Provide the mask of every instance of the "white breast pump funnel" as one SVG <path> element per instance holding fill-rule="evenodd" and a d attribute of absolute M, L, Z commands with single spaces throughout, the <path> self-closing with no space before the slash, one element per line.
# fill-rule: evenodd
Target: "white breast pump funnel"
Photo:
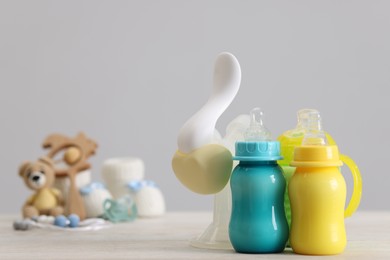
<path fill-rule="evenodd" d="M 222 191 L 216 194 L 214 201 L 213 221 L 202 234 L 190 241 L 190 243 L 193 247 L 212 249 L 233 249 L 229 239 L 228 230 L 231 212 L 232 198 L 231 194 L 230 181 Z M 245 132 L 248 128 L 250 123 L 250 117 L 248 114 L 244 114 L 237 117 L 229 123 L 226 129 L 226 135 L 222 141 L 225 147 L 226 147 L 230 150 L 232 154 L 235 154 L 235 142 L 244 139 Z M 235 160 L 234 167 L 239 163 Z"/>
<path fill-rule="evenodd" d="M 214 200 L 213 220 L 212 222 L 201 235 L 190 240 L 190 245 L 194 247 L 200 248 L 211 249 L 233 249 L 229 237 L 228 228 L 230 219 L 231 209 L 231 196 L 230 181 L 222 191 L 216 194 Z"/>
<path fill-rule="evenodd" d="M 212 92 L 206 104 L 187 121 L 182 127 L 179 132 L 178 139 L 178 150 L 174 155 L 172 161 L 172 167 L 177 178 L 189 189 L 197 193 L 204 194 L 216 194 L 214 208 L 214 219 L 212 223 L 201 236 L 191 241 L 191 245 L 196 247 L 213 249 L 232 248 L 228 236 L 228 226 L 230 215 L 231 200 L 229 182 L 233 164 L 232 154 L 230 150 L 223 145 L 220 140 L 215 140 L 215 126 L 217 121 L 222 114 L 229 106 L 234 99 L 239 89 L 241 80 L 241 71 L 240 66 L 236 58 L 232 54 L 224 52 L 218 55 L 215 63 L 214 72 L 214 82 Z"/>

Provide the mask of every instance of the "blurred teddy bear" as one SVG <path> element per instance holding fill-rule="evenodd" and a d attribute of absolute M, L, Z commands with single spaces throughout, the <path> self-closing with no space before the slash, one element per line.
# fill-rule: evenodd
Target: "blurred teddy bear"
<path fill-rule="evenodd" d="M 55 177 L 54 163 L 49 157 L 41 157 L 35 162 L 25 162 L 20 166 L 19 175 L 24 179 L 25 185 L 36 192 L 25 202 L 25 203 L 22 209 L 23 217 L 28 218 L 41 215 L 47 215 L 56 216 L 64 213 L 62 196 L 60 191 L 52 187 Z"/>

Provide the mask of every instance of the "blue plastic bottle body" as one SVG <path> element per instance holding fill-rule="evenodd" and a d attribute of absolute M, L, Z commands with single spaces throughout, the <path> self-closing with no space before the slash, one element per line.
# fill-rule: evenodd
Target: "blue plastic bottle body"
<path fill-rule="evenodd" d="M 281 170 L 276 161 L 256 162 L 241 161 L 233 171 L 230 183 L 232 192 L 232 212 L 229 227 L 229 234 L 230 240 L 234 248 L 237 252 L 248 253 L 278 253 L 284 250 L 289 234 L 289 230 L 285 214 L 284 205 L 284 195 L 286 183 Z"/>

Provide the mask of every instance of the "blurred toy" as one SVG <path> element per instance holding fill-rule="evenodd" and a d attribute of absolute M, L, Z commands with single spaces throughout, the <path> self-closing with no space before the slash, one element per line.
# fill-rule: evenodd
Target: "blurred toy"
<path fill-rule="evenodd" d="M 60 190 L 63 195 L 65 199 L 65 205 L 67 202 L 67 200 L 70 188 L 70 179 L 65 177 L 57 177 L 54 183 L 54 187 Z M 88 169 L 78 173 L 75 177 L 75 180 L 76 186 L 79 190 L 83 187 L 90 184 L 92 178 L 90 169 Z M 56 165 L 57 168 L 60 168 L 60 166 Z"/>
<path fill-rule="evenodd" d="M 36 217 L 32 217 L 31 219 L 38 223 L 54 224 L 55 218 L 57 217 L 45 215 L 40 215 Z"/>
<path fill-rule="evenodd" d="M 75 214 L 70 214 L 67 219 L 64 215 L 60 215 L 56 217 L 53 224 L 56 226 L 63 227 L 68 227 L 73 228 L 78 227 L 80 220 L 79 216 Z"/>
<path fill-rule="evenodd" d="M 33 226 L 34 222 L 32 219 L 25 219 L 23 220 L 18 220 L 13 222 L 13 226 L 14 230 L 18 230 L 23 231 L 27 230 Z"/>
<path fill-rule="evenodd" d="M 84 204 L 84 205 L 86 212 L 86 217 L 89 218 L 100 217 L 104 215 L 104 211 L 103 204 L 106 199 L 111 199 L 112 197 L 109 191 L 105 188 L 104 184 L 103 184 L 99 182 L 93 182 L 81 188 L 80 190 Z"/>
<path fill-rule="evenodd" d="M 128 183 L 128 186 L 134 198 L 137 207 L 138 217 L 157 217 L 163 215 L 165 212 L 165 203 L 163 195 L 156 185 L 153 181 L 144 180 L 142 181 L 133 181 Z"/>
<path fill-rule="evenodd" d="M 133 221 L 137 216 L 137 208 L 134 202 L 134 201 L 128 193 L 127 195 L 123 196 L 123 197 L 116 200 L 112 199 L 106 199 L 104 203 L 103 202 L 104 214 L 104 218 L 105 218 L 114 223 L 126 221 Z"/>
<path fill-rule="evenodd" d="M 54 162 L 49 158 L 43 157 L 35 162 L 26 162 L 21 165 L 19 171 L 19 175 L 23 178 L 26 185 L 35 192 L 26 202 L 23 207 L 23 216 L 26 218 L 42 215 L 42 214 L 56 216 L 63 213 L 62 198 L 60 191 L 56 189 L 52 188 L 55 178 Z"/>
<path fill-rule="evenodd" d="M 79 133 L 76 137 L 72 138 L 59 134 L 54 134 L 47 137 L 43 143 L 43 147 L 49 150 L 48 157 L 54 158 L 58 153 L 63 152 L 63 161 L 67 167 L 63 169 L 56 168 L 56 177 L 61 178 L 68 177 L 70 181 L 70 185 L 66 207 L 66 214 L 77 214 L 82 221 L 86 217 L 86 213 L 82 199 L 76 184 L 76 175 L 81 172 L 90 168 L 91 166 L 87 161 L 90 156 L 94 154 L 97 148 L 96 142 L 90 139 L 83 133 Z"/>
<path fill-rule="evenodd" d="M 112 226 L 111 223 L 103 219 L 99 218 L 91 218 L 81 221 L 77 215 L 71 215 L 67 217 L 60 215 L 55 218 L 51 216 L 40 215 L 42 216 L 32 218 L 28 218 L 21 220 L 17 220 L 13 222 L 13 226 L 14 230 L 20 231 L 24 231 L 36 228 L 39 229 L 47 229 L 61 231 L 81 231 L 98 230 Z"/>
<path fill-rule="evenodd" d="M 113 158 L 105 160 L 102 167 L 102 176 L 105 183 L 108 189 L 111 193 L 114 199 L 118 199 L 124 196 L 129 192 L 127 184 L 132 181 L 139 181 L 143 179 L 145 170 L 144 163 L 140 158 L 130 157 L 125 157 L 121 158 Z"/>

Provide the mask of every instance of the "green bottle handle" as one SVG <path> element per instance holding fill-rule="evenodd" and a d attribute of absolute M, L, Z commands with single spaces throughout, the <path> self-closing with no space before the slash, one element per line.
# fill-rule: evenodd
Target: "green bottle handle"
<path fill-rule="evenodd" d="M 351 198 L 349 203 L 346 209 L 344 214 L 345 218 L 349 217 L 355 212 L 358 207 L 360 203 L 362 191 L 362 179 L 358 167 L 354 161 L 349 157 L 345 155 L 341 154 L 340 155 L 340 160 L 348 166 L 350 170 L 353 177 L 353 190 Z"/>

